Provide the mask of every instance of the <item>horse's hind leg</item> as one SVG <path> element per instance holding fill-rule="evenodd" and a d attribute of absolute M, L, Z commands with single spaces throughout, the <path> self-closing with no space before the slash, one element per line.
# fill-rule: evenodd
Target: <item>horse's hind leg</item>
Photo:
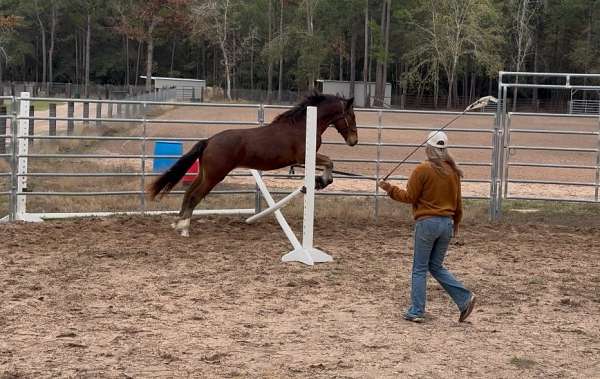
<path fill-rule="evenodd" d="M 215 178 L 206 175 L 203 170 L 200 175 L 192 184 L 185 193 L 181 209 L 179 215 L 179 220 L 173 225 L 176 230 L 179 231 L 182 236 L 189 237 L 189 230 L 193 211 L 200 202 L 224 177 Z"/>
<path fill-rule="evenodd" d="M 182 236 L 187 237 L 189 236 L 189 230 L 191 215 L 187 216 L 185 210 L 190 208 L 191 199 L 195 196 L 196 191 L 198 191 L 204 181 L 203 178 L 203 173 L 201 173 L 192 183 L 187 189 L 184 195 L 178 221 L 174 222 L 171 226 L 175 229 L 180 232 Z"/>

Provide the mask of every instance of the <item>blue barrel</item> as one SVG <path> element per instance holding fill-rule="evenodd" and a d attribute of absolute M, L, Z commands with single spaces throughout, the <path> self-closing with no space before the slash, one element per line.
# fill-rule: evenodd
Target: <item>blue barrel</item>
<path fill-rule="evenodd" d="M 180 157 L 183 152 L 183 143 L 178 141 L 155 141 L 154 150 L 154 155 L 157 156 L 163 155 L 166 156 L 175 156 Z M 177 158 L 161 158 L 155 157 L 153 163 L 153 172 L 157 173 L 167 171 L 177 160 Z"/>

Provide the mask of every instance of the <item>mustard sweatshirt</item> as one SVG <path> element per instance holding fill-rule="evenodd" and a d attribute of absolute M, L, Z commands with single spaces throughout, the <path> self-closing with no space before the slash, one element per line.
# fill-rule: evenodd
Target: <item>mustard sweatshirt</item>
<path fill-rule="evenodd" d="M 447 216 L 452 217 L 456 226 L 461 222 L 463 214 L 460 177 L 454 173 L 451 167 L 446 162 L 442 163 L 449 174 L 444 175 L 437 172 L 430 161 L 424 161 L 415 168 L 408 181 L 406 191 L 394 185 L 387 194 L 393 199 L 402 202 L 412 204 L 414 217 L 415 220 L 429 216 Z"/>

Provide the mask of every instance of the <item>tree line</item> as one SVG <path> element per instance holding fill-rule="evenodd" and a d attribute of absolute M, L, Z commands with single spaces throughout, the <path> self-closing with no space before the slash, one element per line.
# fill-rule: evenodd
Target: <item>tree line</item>
<path fill-rule="evenodd" d="M 385 82 L 392 82 L 395 105 L 405 106 L 407 96 L 432 99 L 435 107 L 454 107 L 484 94 L 493 93 L 498 70 L 561 72 L 597 72 L 600 65 L 600 35 L 596 20 L 598 0 L 592 0 L 232 0 L 4 0 L 0 5 L 0 81 L 24 81 L 77 83 L 86 88 L 92 83 L 151 86 L 139 76 L 170 76 L 207 79 L 208 85 L 221 87 L 229 98 L 234 89 L 264 90 L 270 100 L 281 99 L 283 90 L 302 91 L 314 86 L 316 79 L 345 80 L 357 85 L 375 81 L 374 105 L 384 106 Z M 536 100 L 539 94 L 534 91 L 526 95 Z"/>

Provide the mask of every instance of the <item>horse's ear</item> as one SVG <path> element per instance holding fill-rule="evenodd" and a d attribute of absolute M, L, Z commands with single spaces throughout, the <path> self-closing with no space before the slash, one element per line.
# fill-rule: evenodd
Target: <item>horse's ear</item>
<path fill-rule="evenodd" d="M 346 109 L 348 110 L 353 107 L 354 101 L 354 97 L 351 98 L 346 101 Z"/>

